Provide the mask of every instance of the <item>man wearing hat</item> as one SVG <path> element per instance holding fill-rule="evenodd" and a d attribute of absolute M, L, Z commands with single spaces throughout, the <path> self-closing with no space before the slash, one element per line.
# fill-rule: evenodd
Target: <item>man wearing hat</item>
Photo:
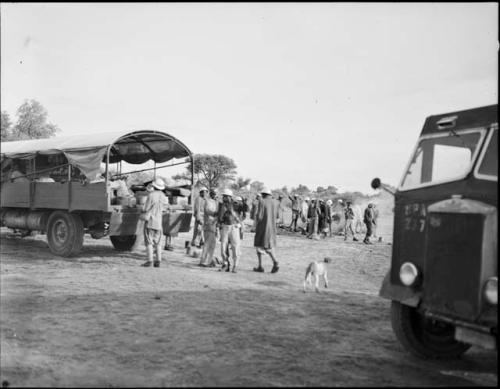
<path fill-rule="evenodd" d="M 216 245 L 217 231 L 218 203 L 216 199 L 216 193 L 214 189 L 211 189 L 209 193 L 209 197 L 205 199 L 204 217 L 203 226 L 203 231 L 205 242 L 203 248 L 199 265 L 203 267 L 211 267 L 215 266 L 215 261 L 214 254 Z"/>
<path fill-rule="evenodd" d="M 270 273 L 276 273 L 279 269 L 278 263 L 275 257 L 273 249 L 276 247 L 276 223 L 277 213 L 276 204 L 271 196 L 271 192 L 265 187 L 261 192 L 262 198 L 259 202 L 256 214 L 256 222 L 257 220 L 254 242 L 254 246 L 256 249 L 258 260 L 258 267 L 252 269 L 257 272 L 264 272 L 262 265 L 262 255 L 267 254 L 270 256 L 273 262 L 273 267 Z"/>
<path fill-rule="evenodd" d="M 201 187 L 199 191 L 199 196 L 195 200 L 193 208 L 193 214 L 195 221 L 193 233 L 193 237 L 191 242 L 191 246 L 195 246 L 200 247 L 204 244 L 203 230 L 202 229 L 204 216 L 205 200 L 205 194 L 209 190 L 205 187 Z"/>
<path fill-rule="evenodd" d="M 162 226 L 163 216 L 163 212 L 169 208 L 168 199 L 163 192 L 165 185 L 164 181 L 159 176 L 153 181 L 151 186 L 153 190 L 149 192 L 142 213 L 141 217 L 144 221 L 144 241 L 147 253 L 147 261 L 140 266 L 147 267 L 153 265 L 153 245 L 156 253 L 156 260 L 154 263 L 154 267 L 159 267 L 162 259 L 162 248 L 161 241 L 163 233 Z"/>
<path fill-rule="evenodd" d="M 301 209 L 300 200 L 297 193 L 292 196 L 294 197 L 288 196 L 292 203 L 292 220 L 290 225 L 289 228 L 295 232 L 297 231 L 297 224 Z"/>
<path fill-rule="evenodd" d="M 354 211 L 351 206 L 352 203 L 350 201 L 346 201 L 346 206 L 344 210 L 345 219 L 344 236 L 344 240 L 347 240 L 347 235 L 349 231 L 351 232 L 353 237 L 353 241 L 359 241 L 356 237 L 355 232 L 353 228 L 354 219 L 355 215 L 354 216 Z"/>
<path fill-rule="evenodd" d="M 234 208 L 234 204 L 232 200 L 233 194 L 230 189 L 224 189 L 222 192 L 222 202 L 219 207 L 218 214 L 218 225 L 220 229 L 221 237 L 221 254 L 223 261 L 223 266 L 221 270 L 230 271 L 229 251 L 228 248 L 229 244 L 231 245 L 233 260 L 233 267 L 232 272 L 236 274 L 236 270 L 240 253 L 240 233 L 239 229 L 241 224 L 237 213 Z"/>

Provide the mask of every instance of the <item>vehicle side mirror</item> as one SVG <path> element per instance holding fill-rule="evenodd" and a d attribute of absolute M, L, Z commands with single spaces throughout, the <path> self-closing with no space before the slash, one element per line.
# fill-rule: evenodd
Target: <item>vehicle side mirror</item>
<path fill-rule="evenodd" d="M 379 178 L 374 178 L 371 182 L 371 187 L 374 189 L 379 189 L 381 185 L 381 182 Z"/>

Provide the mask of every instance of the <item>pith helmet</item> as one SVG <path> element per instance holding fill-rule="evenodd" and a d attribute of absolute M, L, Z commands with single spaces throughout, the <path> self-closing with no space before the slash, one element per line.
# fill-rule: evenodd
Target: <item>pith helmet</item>
<path fill-rule="evenodd" d="M 158 177 L 152 182 L 153 187 L 159 190 L 163 190 L 165 189 L 165 185 L 164 180 L 159 177 Z"/>
<path fill-rule="evenodd" d="M 222 191 L 222 195 L 230 196 L 231 197 L 233 196 L 233 192 L 229 189 L 225 189 Z"/>

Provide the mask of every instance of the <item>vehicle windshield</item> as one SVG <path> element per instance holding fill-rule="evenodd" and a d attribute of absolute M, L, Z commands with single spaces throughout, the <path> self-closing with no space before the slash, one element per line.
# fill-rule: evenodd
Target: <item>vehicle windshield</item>
<path fill-rule="evenodd" d="M 477 176 L 481 178 L 493 180 L 497 180 L 498 176 L 498 131 L 496 128 L 491 134 L 486 148 L 479 165 L 477 172 Z"/>
<path fill-rule="evenodd" d="M 467 130 L 456 132 L 453 131 L 446 134 L 438 134 L 421 138 L 408 168 L 403 177 L 400 187 L 401 190 L 416 188 L 459 179 L 465 176 L 470 170 L 484 132 L 480 130 Z"/>

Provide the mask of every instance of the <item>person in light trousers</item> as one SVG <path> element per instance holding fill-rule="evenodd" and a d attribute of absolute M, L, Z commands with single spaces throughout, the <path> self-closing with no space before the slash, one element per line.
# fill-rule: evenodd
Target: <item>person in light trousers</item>
<path fill-rule="evenodd" d="M 240 234 L 241 222 L 234 207 L 234 204 L 232 200 L 233 194 L 230 189 L 225 189 L 221 192 L 223 197 L 218 212 L 218 224 L 220 229 L 221 239 L 221 254 L 223 261 L 223 266 L 221 270 L 224 270 L 229 273 L 231 265 L 228 253 L 228 244 L 231 247 L 233 263 L 232 272 L 236 274 L 236 271 L 240 254 Z"/>

